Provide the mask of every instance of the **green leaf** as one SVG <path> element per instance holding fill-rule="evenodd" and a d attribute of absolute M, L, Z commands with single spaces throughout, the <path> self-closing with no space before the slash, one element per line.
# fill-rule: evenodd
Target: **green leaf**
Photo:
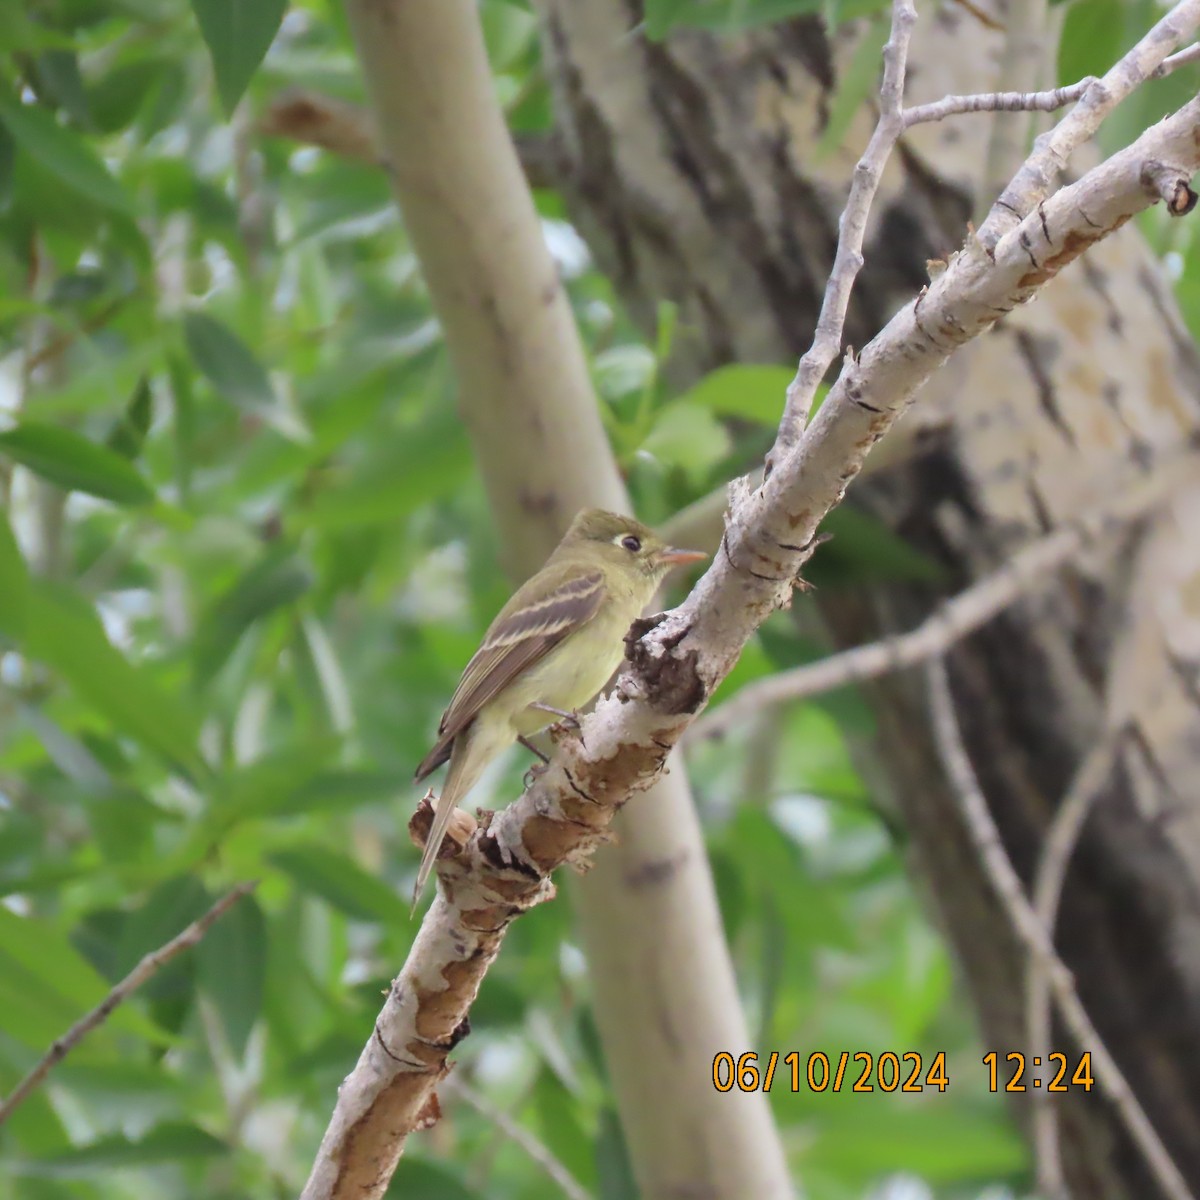
<path fill-rule="evenodd" d="M 678 468 L 697 480 L 730 452 L 731 440 L 728 432 L 711 412 L 695 404 L 680 399 L 659 410 L 653 427 L 640 448 L 668 465 Z"/>
<path fill-rule="evenodd" d="M 455 493 L 469 473 L 471 463 L 470 452 L 460 423 L 456 420 L 436 420 L 399 438 L 379 459 L 340 486 L 323 492 L 300 518 L 307 525 L 324 530 L 340 530 L 357 526 L 396 522 L 418 507 L 439 497 Z"/>
<path fill-rule="evenodd" d="M 0 452 L 64 489 L 84 492 L 119 504 L 135 506 L 153 503 L 156 498 L 154 491 L 127 459 L 112 450 L 96 444 L 72 430 L 41 422 L 25 421 L 0 435 Z"/>
<path fill-rule="evenodd" d="M 483 1200 L 482 1194 L 466 1186 L 456 1174 L 438 1162 L 407 1155 L 400 1160 L 385 1196 L 391 1200 Z"/>
<path fill-rule="evenodd" d="M 867 29 L 859 40 L 848 65 L 839 74 L 837 85 L 830 103 L 825 127 L 813 151 L 816 161 L 821 161 L 842 147 L 851 124 L 867 99 L 877 90 L 883 46 L 889 35 L 891 22 L 877 18 Z"/>
<path fill-rule="evenodd" d="M 617 1113 L 612 1107 L 606 1107 L 600 1114 L 598 1135 L 596 1141 L 596 1153 L 600 1200 L 622 1200 L 639 1194 L 627 1147 Z"/>
<path fill-rule="evenodd" d="M 212 927 L 198 946 L 198 984 L 214 1001 L 233 1054 L 239 1059 L 243 1058 L 249 1035 L 262 1009 L 266 969 L 267 939 L 263 913 L 253 896 L 244 896 Z"/>
<path fill-rule="evenodd" d="M 130 198 L 82 136 L 58 124 L 50 112 L 41 107 L 22 104 L 0 93 L 0 119 L 20 148 L 91 205 L 126 214 L 131 212 Z"/>
<path fill-rule="evenodd" d="M 43 919 L 19 916 L 0 904 L 0 1028 L 38 1049 L 66 1031 L 70 1024 L 101 1002 L 111 987 L 55 926 Z M 134 1006 L 122 1004 L 109 1019 L 111 1027 L 161 1043 L 162 1031 Z M 36 1022 L 31 1026 L 16 1019 L 13 1004 L 33 1006 L 27 1016 Z"/>
<path fill-rule="evenodd" d="M 390 923 L 408 921 L 408 908 L 389 886 L 364 870 L 346 855 L 315 843 L 278 850 L 268 855 L 269 861 L 289 875 L 303 888 L 315 894 L 353 918 Z"/>
<path fill-rule="evenodd" d="M 114 426 L 106 440 L 107 447 L 126 459 L 133 460 L 139 456 L 152 419 L 152 394 L 147 378 L 142 375 L 121 418 Z"/>
<path fill-rule="evenodd" d="M 190 353 L 198 368 L 219 392 L 240 408 L 260 413 L 275 406 L 276 396 L 267 373 L 247 345 L 223 323 L 205 314 L 189 313 L 184 316 L 184 337 Z"/>
<path fill-rule="evenodd" d="M 203 765 L 196 752 L 197 725 L 194 716 L 183 707 L 175 696 L 163 690 L 145 669 L 134 665 L 111 645 L 94 610 L 67 586 L 43 579 L 32 579 L 24 646 L 30 655 L 48 665 L 70 684 L 76 694 L 115 727 L 193 776 L 203 774 Z"/>
<path fill-rule="evenodd" d="M 62 1150 L 49 1157 L 9 1162 L 9 1167 L 15 1175 L 54 1178 L 90 1178 L 98 1170 L 159 1165 L 174 1166 L 183 1161 L 230 1156 L 230 1147 L 194 1124 L 173 1123 L 157 1126 L 137 1140 L 120 1135 L 105 1137 L 83 1146 Z"/>
<path fill-rule="evenodd" d="M 313 580 L 311 570 L 286 547 L 276 547 L 247 571 L 216 603 L 202 620 L 194 641 L 193 658 L 197 681 L 203 685 L 216 675 L 246 630 L 254 623 L 270 613 L 295 601 L 311 587 Z"/>
<path fill-rule="evenodd" d="M 800 1170 L 808 1166 L 828 1172 L 850 1184 L 866 1185 L 882 1172 L 909 1171 L 937 1185 L 1001 1177 L 1027 1166 L 1027 1150 L 999 1107 L 984 1109 L 952 1100 L 953 1089 L 961 1083 L 951 1075 L 948 1093 L 940 1102 L 935 1089 L 924 1104 L 904 1103 L 921 1097 L 843 1094 L 826 1107 L 814 1125 L 811 1143 L 800 1159 Z M 933 1057 L 928 1055 L 925 1070 Z"/>
<path fill-rule="evenodd" d="M 945 571 L 936 560 L 913 547 L 878 518 L 847 503 L 831 511 L 822 522 L 821 531 L 833 535 L 830 541 L 821 547 L 806 570 L 806 577 L 818 586 L 854 584 L 875 581 L 936 581 L 944 577 Z"/>
<path fill-rule="evenodd" d="M 232 115 L 249 81 L 266 53 L 280 26 L 287 5 L 286 0 L 192 0 L 192 7 L 212 58 L 218 91 L 227 115 Z"/>
<path fill-rule="evenodd" d="M 4 124 L 0 121 L 0 213 L 6 213 L 12 203 L 14 191 L 14 175 L 16 148 L 14 140 Z"/>
<path fill-rule="evenodd" d="M 25 629 L 29 592 L 29 572 L 4 511 L 0 509 L 0 634 L 5 634 L 15 640 L 19 640 Z"/>
<path fill-rule="evenodd" d="M 37 73 L 42 85 L 58 107 L 66 112 L 75 124 L 88 128 L 91 123 L 88 98 L 80 71 L 77 53 L 63 49 L 49 49 L 39 56 L 37 63 Z"/>
<path fill-rule="evenodd" d="M 170 67 L 164 58 L 146 58 L 118 66 L 106 74 L 89 89 L 90 107 L 94 123 L 102 133 L 111 133 L 126 128 L 136 117 L 152 91 L 159 84 Z"/>
<path fill-rule="evenodd" d="M 678 400 L 702 407 L 718 415 L 755 422 L 772 429 L 777 427 L 784 410 L 787 389 L 795 374 L 795 368 L 780 365 L 732 364 L 712 370 Z"/>
<path fill-rule="evenodd" d="M 1126 24 L 1125 17 L 1126 0 L 1079 0 L 1067 8 L 1061 36 L 1058 42 L 1058 75 L 1061 86 L 1072 84 L 1089 75 L 1100 76 L 1107 72 L 1125 49 Z"/>

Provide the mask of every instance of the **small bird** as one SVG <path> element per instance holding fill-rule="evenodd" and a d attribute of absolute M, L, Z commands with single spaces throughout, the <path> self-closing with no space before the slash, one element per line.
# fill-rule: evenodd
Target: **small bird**
<path fill-rule="evenodd" d="M 624 656 L 624 634 L 649 603 L 666 574 L 676 566 L 708 557 L 704 553 L 670 547 L 650 529 L 632 518 L 598 509 L 581 510 L 541 570 L 520 587 L 491 623 L 478 650 L 468 663 L 439 725 L 437 742 L 415 772 L 419 782 L 449 758 L 449 768 L 422 857 L 413 894 L 414 909 L 432 868 L 454 809 L 476 783 L 486 764 L 515 741 L 542 755 L 525 739 L 557 718 L 570 718 L 603 687 Z"/>

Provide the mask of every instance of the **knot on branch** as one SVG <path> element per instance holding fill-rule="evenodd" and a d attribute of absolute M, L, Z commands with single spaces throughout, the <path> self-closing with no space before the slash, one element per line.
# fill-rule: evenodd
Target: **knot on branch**
<path fill-rule="evenodd" d="M 1193 210 L 1197 202 L 1197 194 L 1190 186 L 1190 173 L 1182 168 L 1150 158 L 1142 167 L 1140 181 L 1144 189 L 1150 194 L 1162 200 L 1169 215 L 1175 217 L 1186 215 Z"/>
<path fill-rule="evenodd" d="M 643 685 L 645 701 L 668 716 L 695 713 L 705 701 L 707 689 L 699 673 L 697 652 L 693 650 L 678 652 L 678 647 L 690 631 L 690 625 L 684 625 L 648 642 L 647 635 L 664 622 L 667 613 L 661 613 L 634 621 L 625 637 L 626 656 Z"/>
<path fill-rule="evenodd" d="M 452 814 L 437 856 L 438 861 L 455 857 L 462 852 L 478 827 L 478 820 L 466 811 L 456 808 Z M 413 843 L 420 849 L 425 849 L 434 818 L 433 794 L 430 790 L 421 800 L 408 823 L 408 832 Z"/>

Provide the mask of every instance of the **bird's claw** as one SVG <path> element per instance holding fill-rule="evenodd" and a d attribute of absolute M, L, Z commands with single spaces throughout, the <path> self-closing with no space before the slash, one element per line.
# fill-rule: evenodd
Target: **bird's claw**
<path fill-rule="evenodd" d="M 539 762 L 531 765 L 526 772 L 523 778 L 523 788 L 527 789 L 532 786 L 533 782 L 542 776 L 548 768 L 548 762 Z"/>

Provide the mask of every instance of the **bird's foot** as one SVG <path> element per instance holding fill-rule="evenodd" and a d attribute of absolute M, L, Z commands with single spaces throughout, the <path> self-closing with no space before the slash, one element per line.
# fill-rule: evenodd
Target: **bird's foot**
<path fill-rule="evenodd" d="M 548 761 L 532 764 L 523 777 L 523 788 L 528 789 L 539 778 L 545 773 L 549 766 Z"/>
<path fill-rule="evenodd" d="M 530 707 L 542 712 L 557 716 L 560 720 L 551 726 L 551 730 L 561 727 L 576 731 L 580 729 L 580 717 L 577 710 L 569 711 L 536 701 Z"/>

